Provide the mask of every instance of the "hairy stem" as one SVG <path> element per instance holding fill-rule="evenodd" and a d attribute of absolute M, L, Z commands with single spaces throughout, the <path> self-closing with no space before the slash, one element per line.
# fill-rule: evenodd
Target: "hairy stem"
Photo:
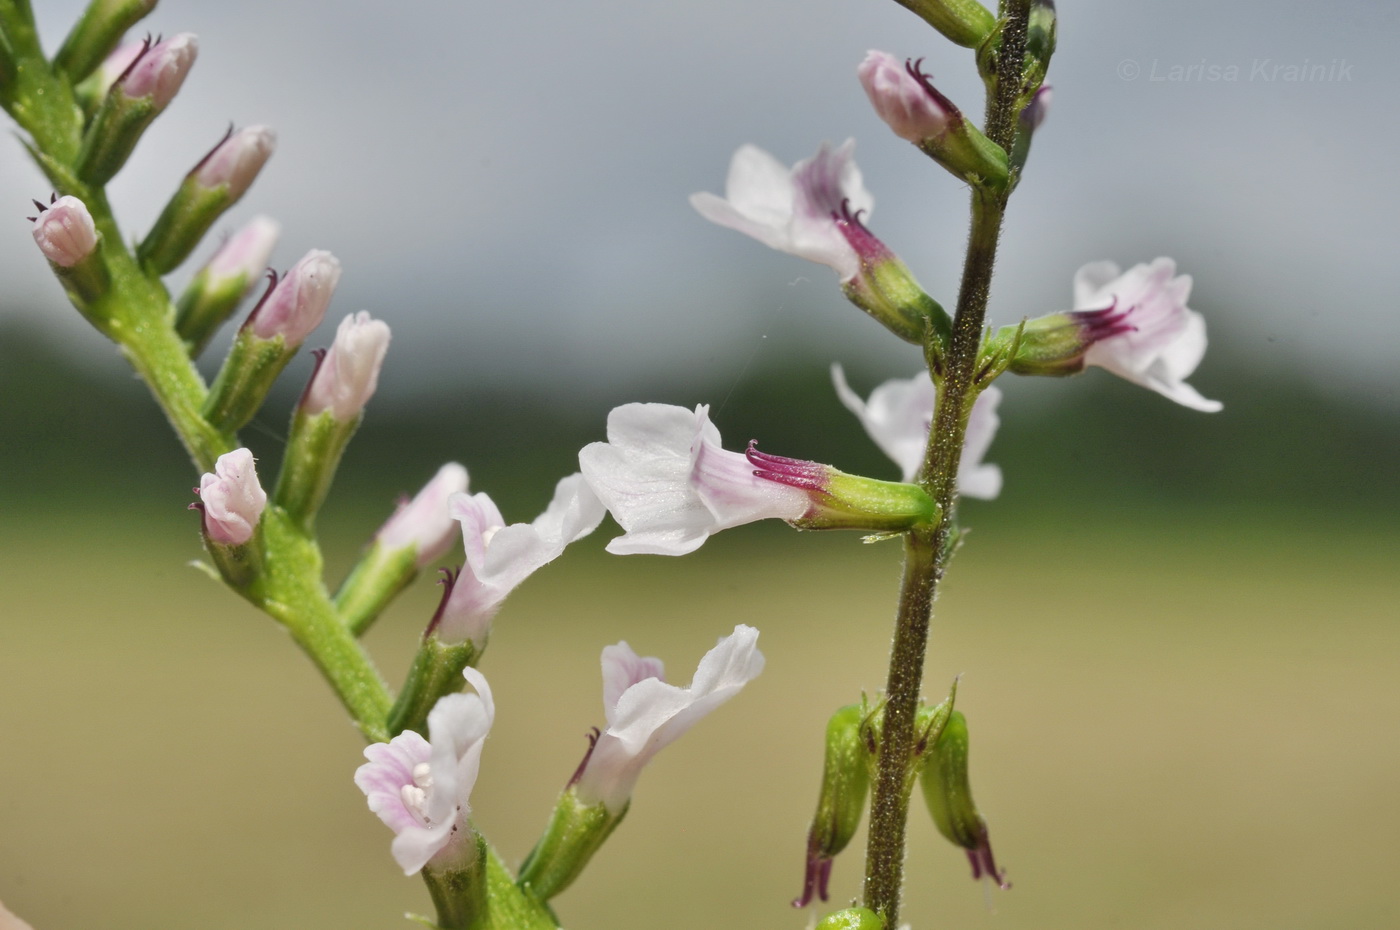
<path fill-rule="evenodd" d="M 943 378 L 920 483 L 942 508 L 938 525 L 931 531 L 910 533 L 906 538 L 904 571 L 887 681 L 885 714 L 872 797 L 864 892 L 864 904 L 881 915 L 887 928 L 898 926 L 905 850 L 905 835 L 913 777 L 916 709 L 919 700 L 934 598 L 956 540 L 957 471 L 971 402 L 975 399 L 974 376 L 999 238 L 1010 186 L 997 190 L 973 188 L 970 236 Z M 1003 5 L 1004 27 L 995 93 L 988 98 L 986 135 L 1009 152 L 1014 142 L 1030 0 L 1011 0 Z"/>

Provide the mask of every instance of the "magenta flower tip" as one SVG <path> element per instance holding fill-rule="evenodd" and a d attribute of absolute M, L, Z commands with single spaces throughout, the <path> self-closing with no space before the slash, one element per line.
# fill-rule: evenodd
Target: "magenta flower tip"
<path fill-rule="evenodd" d="M 744 455 L 755 468 L 754 476 L 792 487 L 813 491 L 825 491 L 829 483 L 829 468 L 819 463 L 763 453 L 756 448 L 756 440 L 751 440 Z"/>

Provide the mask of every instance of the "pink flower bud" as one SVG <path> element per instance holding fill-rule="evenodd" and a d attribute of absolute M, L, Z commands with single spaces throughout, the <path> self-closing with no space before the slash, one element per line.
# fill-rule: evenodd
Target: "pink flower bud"
<path fill-rule="evenodd" d="M 384 322 L 372 319 L 366 311 L 345 317 L 339 326 L 334 342 L 317 367 L 302 402 L 303 411 L 313 416 L 329 410 L 337 420 L 348 421 L 358 416 L 376 389 L 378 376 L 390 341 L 390 329 Z"/>
<path fill-rule="evenodd" d="M 468 486 L 468 472 L 458 463 L 448 463 L 442 467 L 431 481 L 409 502 L 403 504 L 378 532 L 377 543 L 386 550 L 392 551 L 409 546 L 417 547 L 417 564 L 421 568 L 435 561 L 446 553 L 457 538 L 458 524 L 449 509 L 448 500 L 453 494 L 465 492 Z"/>
<path fill-rule="evenodd" d="M 197 492 L 202 500 L 192 507 L 202 509 L 204 532 L 211 542 L 222 545 L 243 545 L 251 539 L 268 498 L 257 479 L 252 452 L 244 447 L 220 456 L 216 462 L 214 472 L 204 474 Z"/>
<path fill-rule="evenodd" d="M 90 256 L 96 248 L 98 236 L 92 217 L 84 203 L 75 197 L 65 195 L 46 208 L 41 205 L 41 214 L 34 218 L 33 236 L 40 249 L 48 260 L 61 267 L 72 267 Z"/>
<path fill-rule="evenodd" d="M 341 274 L 341 264 L 329 251 L 312 250 L 287 272 L 254 310 L 249 322 L 255 335 L 263 339 L 273 339 L 281 334 L 289 346 L 298 346 L 322 320 Z"/>
<path fill-rule="evenodd" d="M 143 53 L 122 79 L 121 86 L 124 93 L 131 98 L 151 97 L 156 109 L 164 109 L 179 90 L 197 56 L 198 45 L 196 36 L 190 33 L 182 33 L 156 44 Z"/>
<path fill-rule="evenodd" d="M 225 282 L 240 277 L 249 287 L 264 273 L 280 232 L 280 226 L 276 221 L 264 216 L 257 216 L 236 233 L 218 250 L 205 267 L 209 288 L 216 288 Z"/>
<path fill-rule="evenodd" d="M 212 188 L 227 184 L 230 200 L 238 200 L 248 188 L 275 149 L 276 137 L 272 128 L 258 125 L 232 132 L 213 149 L 191 172 L 191 177 L 203 187 Z"/>
<path fill-rule="evenodd" d="M 99 96 L 104 96 L 110 89 L 149 47 L 146 41 L 136 41 L 121 45 L 107 56 L 96 73 Z"/>
<path fill-rule="evenodd" d="M 916 144 L 944 135 L 954 120 L 961 120 L 961 115 L 951 102 L 934 88 L 926 75 L 919 70 L 919 62 L 901 64 L 897 59 L 885 52 L 871 50 L 858 68 L 858 77 L 877 113 L 899 137 Z"/>

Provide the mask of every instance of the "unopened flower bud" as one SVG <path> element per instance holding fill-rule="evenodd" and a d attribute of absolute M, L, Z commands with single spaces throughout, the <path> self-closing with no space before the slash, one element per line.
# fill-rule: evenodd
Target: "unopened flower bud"
<path fill-rule="evenodd" d="M 996 17 L 976 0 L 896 0 L 903 6 L 916 13 L 951 41 L 960 46 L 975 48 L 992 33 L 996 25 Z"/>
<path fill-rule="evenodd" d="M 246 326 L 258 339 L 271 340 L 280 336 L 290 348 L 298 346 L 322 320 L 341 275 L 341 263 L 327 250 L 311 250 L 283 276 L 252 313 Z"/>
<path fill-rule="evenodd" d="M 1002 871 L 998 870 L 992 853 L 986 824 L 973 802 L 968 777 L 968 732 L 964 715 L 958 711 L 952 711 L 938 739 L 927 753 L 921 776 L 921 785 L 926 803 L 937 828 L 947 839 L 965 850 L 971 864 L 973 879 L 988 877 L 1004 889 L 1010 887 Z"/>
<path fill-rule="evenodd" d="M 96 249 L 99 237 L 92 217 L 85 204 L 76 197 L 65 195 L 46 206 L 35 201 L 41 212 L 34 219 L 33 236 L 40 249 L 49 261 L 63 268 L 72 268 L 93 255 Z"/>
<path fill-rule="evenodd" d="M 876 112 L 898 136 L 911 142 L 955 175 L 971 183 L 1002 187 L 1008 179 L 1008 164 L 1006 152 L 975 128 L 921 70 L 922 60 L 901 62 L 887 53 L 871 49 L 858 69 L 858 76 Z"/>
<path fill-rule="evenodd" d="M 244 447 L 218 457 L 213 473 L 203 474 L 198 491 L 200 502 L 192 507 L 202 510 L 204 534 L 212 544 L 227 546 L 242 546 L 251 540 L 267 502 L 267 497 L 258 480 L 252 452 Z"/>
<path fill-rule="evenodd" d="M 376 534 L 376 544 L 390 552 L 412 547 L 416 565 L 420 570 L 446 554 L 458 537 L 460 526 L 448 507 L 448 501 L 454 494 L 465 493 L 469 484 L 468 472 L 463 466 L 455 462 L 445 464 L 411 501 L 401 505 Z"/>
<path fill-rule="evenodd" d="M 198 354 L 216 330 L 236 308 L 239 302 L 263 275 L 280 232 L 280 225 L 266 216 L 257 216 L 231 237 L 196 275 L 178 301 L 176 324 L 177 333 L 192 347 L 193 354 Z"/>
<path fill-rule="evenodd" d="M 329 411 L 336 420 L 347 421 L 357 418 L 376 389 L 378 377 L 390 340 L 390 328 L 382 321 L 372 319 L 366 311 L 346 316 L 339 326 L 332 346 L 321 359 L 309 384 L 301 403 L 301 410 L 310 417 Z"/>
<path fill-rule="evenodd" d="M 121 45 L 111 52 L 91 74 L 75 87 L 75 93 L 86 113 L 93 113 L 110 91 L 112 87 L 148 47 L 148 43 L 144 41 L 133 41 Z"/>
<path fill-rule="evenodd" d="M 190 176 L 195 182 L 206 188 L 226 187 L 230 203 L 237 201 L 246 191 L 275 149 L 276 135 L 271 128 L 257 124 L 230 134 L 195 167 Z"/>
<path fill-rule="evenodd" d="M 120 91 L 130 98 L 149 98 L 157 111 L 164 109 L 178 92 L 195 61 L 198 51 L 198 43 L 195 34 L 181 33 L 169 39 L 156 43 L 137 59 L 119 83 Z"/>
<path fill-rule="evenodd" d="M 198 45 L 195 35 L 183 33 L 168 40 L 151 45 L 139 55 L 112 87 L 88 125 L 77 161 L 79 178 L 92 185 L 105 185 L 121 168 L 149 124 L 167 106 L 181 86 L 196 58 Z"/>
<path fill-rule="evenodd" d="M 367 629 L 387 605 L 422 569 L 444 556 L 458 537 L 459 525 L 449 510 L 448 501 L 454 494 L 465 492 L 468 486 L 468 472 L 458 463 L 447 463 L 412 500 L 404 502 L 378 532 L 367 552 L 336 594 L 336 607 L 347 627 L 358 635 Z M 439 607 L 445 604 L 450 588 Z"/>
<path fill-rule="evenodd" d="M 242 197 L 275 148 L 275 134 L 268 127 L 254 126 L 235 132 L 231 130 L 186 176 L 139 247 L 138 256 L 143 263 L 160 274 L 168 273 L 184 261 L 217 219 Z"/>
<path fill-rule="evenodd" d="M 809 829 L 803 892 L 792 903 L 794 907 L 806 907 L 813 899 L 828 900 L 827 886 L 834 857 L 848 845 L 864 814 L 876 746 L 870 708 L 863 704 L 844 707 L 834 714 L 827 725 L 823 776 L 817 808 Z"/>

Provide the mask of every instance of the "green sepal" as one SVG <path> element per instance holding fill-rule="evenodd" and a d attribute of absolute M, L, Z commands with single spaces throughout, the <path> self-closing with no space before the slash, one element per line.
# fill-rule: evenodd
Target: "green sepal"
<path fill-rule="evenodd" d="M 198 356 L 218 329 L 235 311 L 252 283 L 247 275 L 237 274 L 222 278 L 217 284 L 211 285 L 208 269 L 200 269 L 177 300 L 176 331 L 189 347 L 192 358 Z"/>
<path fill-rule="evenodd" d="M 357 635 L 363 634 L 386 607 L 419 573 L 416 547 L 411 545 L 388 551 L 376 540 L 342 584 L 335 597 L 335 605 L 346 626 Z"/>
<path fill-rule="evenodd" d="M 884 930 L 885 924 L 876 912 L 864 907 L 852 907 L 826 915 L 815 926 L 814 930 Z"/>
<path fill-rule="evenodd" d="M 826 731 L 823 775 L 817 808 L 809 829 L 808 854 L 828 860 L 844 850 L 857 830 L 864 815 L 876 750 L 875 734 L 871 724 L 872 713 L 866 702 L 840 708 L 829 720 Z"/>
<path fill-rule="evenodd" d="M 993 857 L 986 822 L 977 809 L 972 797 L 968 774 L 968 731 L 964 714 L 955 710 L 950 713 L 940 736 L 925 756 L 921 780 L 922 792 L 931 816 L 939 832 L 951 842 L 965 850 L 972 865 L 973 878 L 990 877 L 1003 888 L 1009 888 Z"/>
<path fill-rule="evenodd" d="M 882 260 L 867 262 L 862 260 L 862 272 L 842 284 L 842 291 L 850 301 L 902 340 L 917 345 L 923 345 L 930 329 L 946 342 L 951 333 L 951 319 L 942 305 L 925 292 L 902 261 L 892 256 Z"/>
<path fill-rule="evenodd" d="M 260 526 L 248 543 L 236 546 L 220 545 L 205 538 L 205 547 L 221 578 L 232 589 L 247 596 L 251 586 L 259 579 L 264 568 Z"/>
<path fill-rule="evenodd" d="M 988 367 L 1023 375 L 1062 377 L 1082 372 L 1085 366 L 1085 354 L 1093 342 L 1086 337 L 1086 327 L 1069 314 L 1061 313 L 1026 321 L 1016 326 L 1001 327 L 986 343 L 982 351 Z"/>
<path fill-rule="evenodd" d="M 487 922 L 490 910 L 489 901 L 488 864 L 490 855 L 486 842 L 478 833 L 471 838 L 473 854 L 464 861 L 457 861 L 448 866 L 437 866 L 430 860 L 424 867 L 421 873 L 438 915 L 436 926 L 446 930 L 472 930 L 489 926 Z"/>
<path fill-rule="evenodd" d="M 1056 12 L 1051 2 L 1035 2 L 1030 9 L 1027 27 L 1025 54 L 1022 60 L 1020 86 L 1017 90 L 1016 113 L 1020 111 L 1031 99 L 1044 82 L 1056 46 L 1057 34 Z M 977 63 L 979 72 L 991 97 L 997 96 L 998 62 L 1005 24 L 1001 22 L 977 47 Z"/>
<path fill-rule="evenodd" d="M 357 416 L 348 421 L 338 420 L 330 410 L 309 416 L 299 404 L 293 415 L 288 441 L 273 499 L 306 532 L 311 533 L 315 518 L 329 491 L 345 448 L 358 427 L 362 417 Z"/>
<path fill-rule="evenodd" d="M 67 267 L 50 262 L 50 267 L 76 309 L 101 329 L 106 320 L 106 311 L 100 304 L 109 293 L 111 278 L 108 269 L 101 256 L 102 235 L 99 231 L 97 246 L 92 253 L 74 265 Z"/>
<path fill-rule="evenodd" d="M 296 349 L 288 347 L 284 336 L 278 335 L 271 339 L 257 337 L 246 324 L 235 337 L 227 357 L 211 389 L 201 414 L 218 431 L 235 432 L 249 422 L 262 405 L 276 378 L 295 355 Z"/>
<path fill-rule="evenodd" d="M 916 712 L 915 730 L 918 735 L 914 748 L 915 756 L 922 756 L 938 743 L 953 713 L 959 679 L 954 678 L 947 697 L 937 705 L 931 707 L 921 703 Z"/>
<path fill-rule="evenodd" d="M 936 524 L 940 510 L 936 502 L 919 486 L 901 482 L 894 482 L 853 475 L 829 467 L 825 489 L 811 492 L 817 500 L 807 514 L 788 523 L 799 529 L 853 529 L 876 533 L 899 533 Z"/>
<path fill-rule="evenodd" d="M 3 28 L 3 24 L 0 24 L 0 100 L 8 101 L 18 73 L 15 53 L 11 43 Z"/>
<path fill-rule="evenodd" d="M 951 41 L 960 46 L 974 48 L 996 28 L 996 17 L 976 0 L 897 0 L 900 4 L 918 15 Z"/>
<path fill-rule="evenodd" d="M 387 726 L 390 733 L 395 735 L 411 729 L 427 737 L 426 721 L 429 713 L 442 696 L 460 691 L 464 682 L 462 671 L 468 666 L 474 666 L 483 649 L 470 641 L 452 644 L 443 643 L 435 634 L 425 636 L 410 668 L 405 684 L 388 716 Z"/>
<path fill-rule="evenodd" d="M 588 805 L 581 803 L 572 785 L 560 795 L 545 831 L 521 867 L 518 883 L 541 900 L 546 901 L 563 891 L 579 876 L 593 856 L 625 816 L 628 806 L 614 815 L 603 803 Z"/>
<path fill-rule="evenodd" d="M 76 164 L 78 177 L 88 185 L 103 186 L 115 176 L 125 163 L 145 130 L 161 111 L 151 97 L 131 98 L 118 86 L 114 86 L 104 99 L 86 131 Z"/>
<path fill-rule="evenodd" d="M 53 61 L 54 69 L 66 75 L 71 83 L 76 84 L 91 74 L 116 47 L 127 30 L 151 12 L 156 7 L 156 0 L 92 0 L 80 19 L 69 33 Z"/>
<path fill-rule="evenodd" d="M 964 117 L 960 116 L 951 121 L 948 130 L 941 135 L 918 143 L 919 149 L 957 177 L 977 187 L 991 189 L 1005 188 L 1010 176 L 1009 158 L 1006 151 L 986 136 Z"/>
<path fill-rule="evenodd" d="M 137 249 L 138 260 L 147 268 L 159 275 L 168 274 L 185 260 L 220 216 L 238 200 L 230 194 L 229 184 L 207 187 L 187 175 Z"/>

